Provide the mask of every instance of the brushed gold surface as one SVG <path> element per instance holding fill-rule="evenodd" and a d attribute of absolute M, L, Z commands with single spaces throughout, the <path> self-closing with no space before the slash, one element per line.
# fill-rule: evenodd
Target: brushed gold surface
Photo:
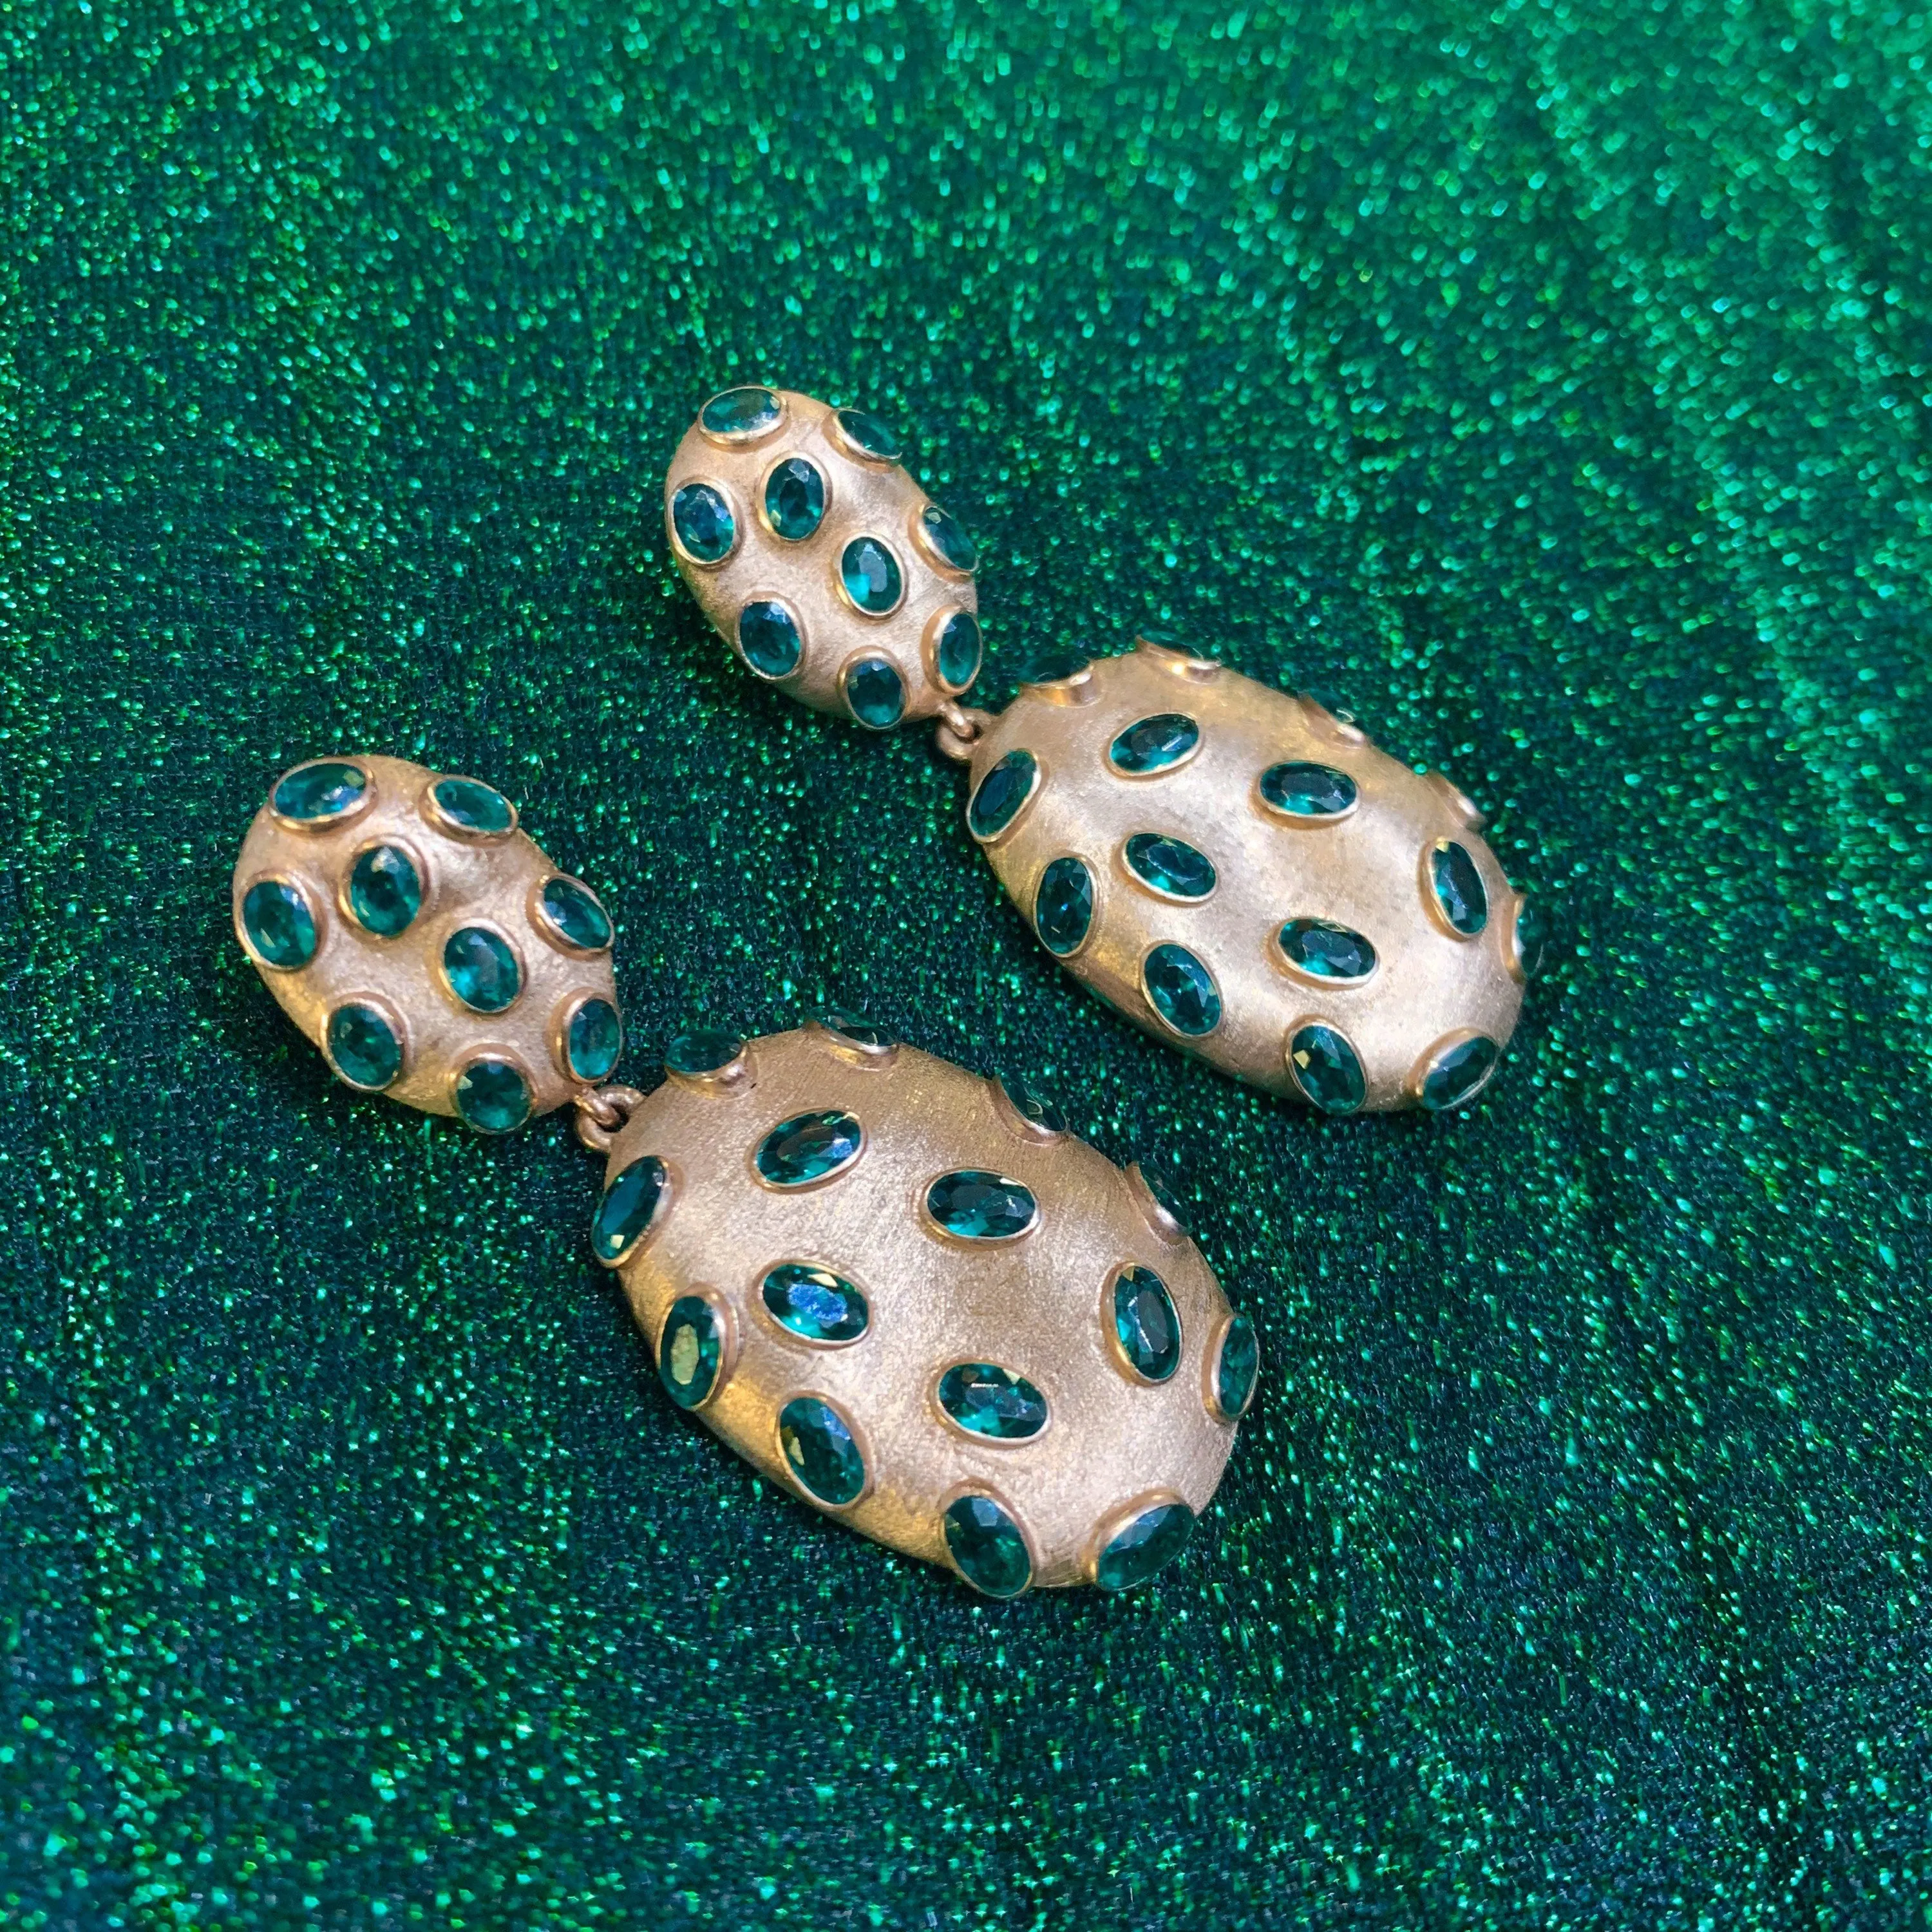
<path fill-rule="evenodd" d="M 640 1157 L 656 1156 L 668 1170 L 668 1204 L 616 1268 L 637 1318 L 656 1350 L 674 1301 L 696 1294 L 729 1312 L 724 1369 L 698 1416 L 764 1475 L 821 1509 L 794 1477 L 778 1440 L 780 1410 L 801 1394 L 828 1400 L 848 1418 L 867 1459 L 867 1486 L 856 1502 L 828 1511 L 870 1538 L 928 1562 L 950 1564 L 940 1518 L 949 1502 L 968 1491 L 993 1497 L 1022 1527 L 1032 1553 L 1036 1587 L 1089 1582 L 1102 1541 L 1142 1508 L 1177 1498 L 1200 1513 L 1217 1487 L 1236 1430 L 1212 1408 L 1211 1371 L 1232 1312 L 1208 1264 L 1139 1180 L 1076 1138 L 1029 1124 L 994 1082 L 904 1046 L 867 1052 L 815 1026 L 752 1040 L 726 1072 L 693 1079 L 673 1073 L 611 1139 L 606 1185 Z M 944 1417 L 935 1396 L 940 1376 L 960 1362 L 994 1363 L 1030 1380 L 1047 1398 L 1047 1426 L 1023 1442 L 988 1441 L 966 1433 Z M 833 1346 L 806 1340 L 775 1321 L 760 1294 L 766 1272 L 788 1260 L 824 1266 L 860 1288 L 871 1306 L 870 1325 L 857 1340 Z M 1027 1186 L 1040 1204 L 1034 1226 L 1016 1240 L 970 1242 L 941 1232 L 925 1213 L 927 1188 L 940 1174 L 966 1168 L 992 1170 Z M 837 1174 L 803 1189 L 775 1189 L 757 1175 L 754 1153 L 777 1123 L 823 1108 L 849 1111 L 866 1130 L 862 1151 Z M 1126 1363 L 1113 1332 L 1111 1294 L 1115 1274 L 1134 1264 L 1151 1268 L 1166 1283 L 1181 1322 L 1181 1363 L 1165 1382 L 1144 1382 Z"/>
<path fill-rule="evenodd" d="M 1354 1044 L 1366 1078 L 1366 1112 L 1416 1106 L 1429 1063 L 1455 1042 L 1480 1033 L 1502 1048 L 1517 1022 L 1523 986 L 1514 934 L 1522 902 L 1475 828 L 1481 822 L 1466 798 L 1438 774 L 1420 775 L 1372 747 L 1363 733 L 1306 698 L 1263 686 L 1224 668 L 1144 639 L 1125 656 L 1096 659 L 1075 679 L 1026 686 L 972 746 L 971 787 L 1016 747 L 1034 754 L 1040 777 L 1017 818 L 982 845 L 1006 890 L 1030 923 L 1042 873 L 1062 854 L 1080 857 L 1093 879 L 1096 905 L 1088 938 L 1061 964 L 1145 1030 L 1241 1079 L 1278 1094 L 1304 1098 L 1288 1065 L 1287 1042 L 1310 1022 L 1333 1027 Z M 1147 998 L 1142 964 L 1154 946 L 1182 945 L 1209 968 L 1220 991 L 1223 1015 L 1214 1031 L 1190 1039 L 1168 1026 Z M 1276 938 L 1285 922 L 1301 917 L 1333 922 L 1369 938 L 1378 956 L 1374 972 L 1355 982 L 1317 978 L 1289 964 Z M 1304 760 L 1342 771 L 1359 787 L 1359 800 L 1345 816 L 1289 818 L 1263 804 L 1258 781 L 1270 765 Z M 1207 898 L 1186 903 L 1156 892 L 1132 874 L 1123 857 L 1126 840 L 1142 832 L 1180 838 L 1212 860 L 1217 880 Z M 1472 938 L 1456 934 L 1438 910 L 1426 869 L 1430 849 L 1443 838 L 1462 844 L 1477 866 L 1489 901 L 1487 925 Z M 1124 776 L 1108 761 L 1112 741 L 1136 720 L 1168 712 L 1192 717 L 1201 729 L 1198 746 L 1181 764 L 1148 775 Z"/>
<path fill-rule="evenodd" d="M 592 997 L 616 1004 L 610 949 L 587 953 L 564 942 L 535 911 L 544 882 L 562 875 L 520 829 L 490 838 L 464 831 L 443 817 L 428 794 L 443 775 L 394 757 L 334 754 L 365 772 L 370 782 L 361 803 L 340 818 L 307 824 L 282 818 L 266 802 L 250 826 L 232 879 L 232 917 L 236 936 L 277 1000 L 302 1032 L 322 1050 L 330 1015 L 350 1002 L 374 1005 L 400 1028 L 405 1053 L 401 1074 L 385 1091 L 389 1098 L 434 1114 L 454 1114 L 454 1085 L 464 1065 L 478 1058 L 502 1058 L 520 1067 L 531 1090 L 532 1117 L 556 1108 L 586 1088 L 565 1068 L 563 1030 L 575 1006 Z M 347 880 L 357 855 L 374 844 L 398 845 L 410 854 L 423 884 L 422 905 L 406 930 L 391 938 L 366 932 L 350 911 Z M 454 930 L 474 925 L 496 932 L 508 942 L 521 969 L 521 992 L 504 1012 L 488 1016 L 467 1009 L 452 994 L 441 970 L 444 943 Z M 273 877 L 298 886 L 317 927 L 317 950 L 308 965 L 291 970 L 269 966 L 254 950 L 242 925 L 242 901 L 254 884 Z"/>

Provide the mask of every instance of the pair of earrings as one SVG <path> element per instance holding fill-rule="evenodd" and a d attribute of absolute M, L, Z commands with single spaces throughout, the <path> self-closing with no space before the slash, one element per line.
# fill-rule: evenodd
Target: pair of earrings
<path fill-rule="evenodd" d="M 499 1133 L 570 1102 L 580 1139 L 607 1158 L 592 1250 L 620 1278 L 670 1395 L 764 1474 L 880 1543 L 953 1569 L 989 1596 L 1088 1582 L 1114 1591 L 1142 1583 L 1180 1551 L 1218 1484 L 1258 1376 L 1254 1330 L 1228 1304 L 1153 1170 L 1108 1162 L 1016 1082 L 975 1076 L 840 1013 L 750 1041 L 706 1030 L 673 1040 L 655 1093 L 609 1084 L 622 1047 L 608 914 L 588 885 L 556 872 L 495 788 L 388 757 L 311 760 L 279 778 L 246 837 L 232 886 L 236 932 L 278 1000 L 347 1084 Z M 712 400 L 678 451 L 666 488 L 674 550 L 709 615 L 757 675 L 874 728 L 935 717 L 942 750 L 971 767 L 968 825 L 1049 950 L 1131 1018 L 1229 1072 L 1334 1112 L 1466 1102 L 1488 1078 L 1521 1003 L 1521 909 L 1453 787 L 1408 772 L 1310 700 L 1265 689 L 1156 636 L 1112 661 L 1070 658 L 1039 667 L 999 718 L 960 705 L 980 662 L 970 540 L 917 489 L 875 420 L 783 392 L 741 388 Z"/>

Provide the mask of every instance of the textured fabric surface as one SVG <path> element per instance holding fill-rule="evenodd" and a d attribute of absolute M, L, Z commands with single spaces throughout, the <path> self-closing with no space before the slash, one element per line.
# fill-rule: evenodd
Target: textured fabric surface
<path fill-rule="evenodd" d="M 1924 1919 L 1932 1799 L 1928 1092 L 1932 23 L 1910 6 L 1370 1 L 1317 8 L 360 1 L 24 0 L 0 21 L 0 568 L 5 1322 L 0 1421 L 0 1921 L 36 1927 L 1902 1927 Z M 769 1030 L 833 998 L 964 1062 L 1013 1067 L 1106 1150 L 1161 1162 L 1264 1347 L 1263 1388 L 1218 1504 L 1182 1562 L 1142 1594 L 986 1603 L 773 1496 L 669 1402 L 584 1234 L 597 1170 L 556 1120 L 500 1144 L 349 1094 L 284 1022 L 228 931 L 227 872 L 271 775 L 326 748 L 382 749 L 494 779 L 615 909 L 636 1079 L 687 1016 Z M 993 698 L 1030 647 L 1164 617 L 1254 676 L 1332 692 L 1401 755 L 1445 768 L 1492 813 L 1497 851 L 1548 913 L 1555 947 L 1490 1098 L 1472 1116 L 1322 1123 L 1162 1051 L 1084 995 L 1031 941 L 964 834 L 958 776 L 917 736 L 879 742 L 754 687 L 703 628 L 664 550 L 662 466 L 706 392 L 757 374 L 883 412 L 981 543 Z"/>

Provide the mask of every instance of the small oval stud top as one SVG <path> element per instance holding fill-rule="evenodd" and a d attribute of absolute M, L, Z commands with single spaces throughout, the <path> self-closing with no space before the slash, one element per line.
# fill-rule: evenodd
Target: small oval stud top
<path fill-rule="evenodd" d="M 361 754 L 306 761 L 278 778 L 246 836 L 233 880 L 236 933 L 277 999 L 346 1084 L 500 1133 L 554 1108 L 614 1071 L 622 1045 L 610 951 L 615 936 L 610 916 L 589 886 L 558 872 L 520 827 L 515 806 L 493 785 L 385 756 Z"/>
<path fill-rule="evenodd" d="M 753 673 L 808 705 L 878 730 L 931 717 L 964 692 L 978 673 L 980 647 L 974 581 L 978 550 L 960 519 L 932 502 L 901 464 L 901 444 L 889 425 L 868 410 L 834 407 L 796 392 L 747 385 L 707 400 L 674 455 L 666 482 L 666 528 L 679 568 L 714 627 Z"/>

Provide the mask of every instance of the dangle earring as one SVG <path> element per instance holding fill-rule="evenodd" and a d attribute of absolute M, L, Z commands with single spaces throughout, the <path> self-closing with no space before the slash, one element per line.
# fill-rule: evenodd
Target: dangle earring
<path fill-rule="evenodd" d="M 1479 833 L 1480 814 L 1442 774 L 1417 775 L 1310 698 L 1262 686 L 1159 634 L 1142 632 L 1122 656 L 1052 652 L 1025 670 L 1016 699 L 997 717 L 961 703 L 980 668 L 973 542 L 907 473 L 896 438 L 872 416 L 788 392 L 748 386 L 710 399 L 676 449 L 666 483 L 666 526 L 680 571 L 712 622 L 752 673 L 804 703 L 876 730 L 933 717 L 940 750 L 970 768 L 967 827 L 1040 940 L 1076 976 L 1142 1029 L 1241 1079 L 1334 1114 L 1466 1105 L 1487 1082 L 1516 1022 L 1536 944 L 1523 903 Z"/>
<path fill-rule="evenodd" d="M 245 838 L 232 887 L 236 935 L 278 1000 L 347 1084 L 498 1133 L 572 1103 L 580 1138 L 607 1160 L 591 1234 L 595 1258 L 618 1275 L 669 1394 L 764 1475 L 878 1542 L 953 1570 L 989 1596 L 1088 1582 L 1115 1592 L 1143 1582 L 1180 1550 L 1217 1486 L 1258 1374 L 1254 1330 L 1233 1311 L 1152 1171 L 1114 1166 L 1016 1082 L 975 1075 L 841 1014 L 749 1041 L 705 1030 L 674 1040 L 655 1093 L 608 1084 L 622 1045 L 611 965 L 614 924 L 590 887 L 556 871 L 494 788 L 391 758 L 356 754 L 299 764 L 277 781 Z"/>

